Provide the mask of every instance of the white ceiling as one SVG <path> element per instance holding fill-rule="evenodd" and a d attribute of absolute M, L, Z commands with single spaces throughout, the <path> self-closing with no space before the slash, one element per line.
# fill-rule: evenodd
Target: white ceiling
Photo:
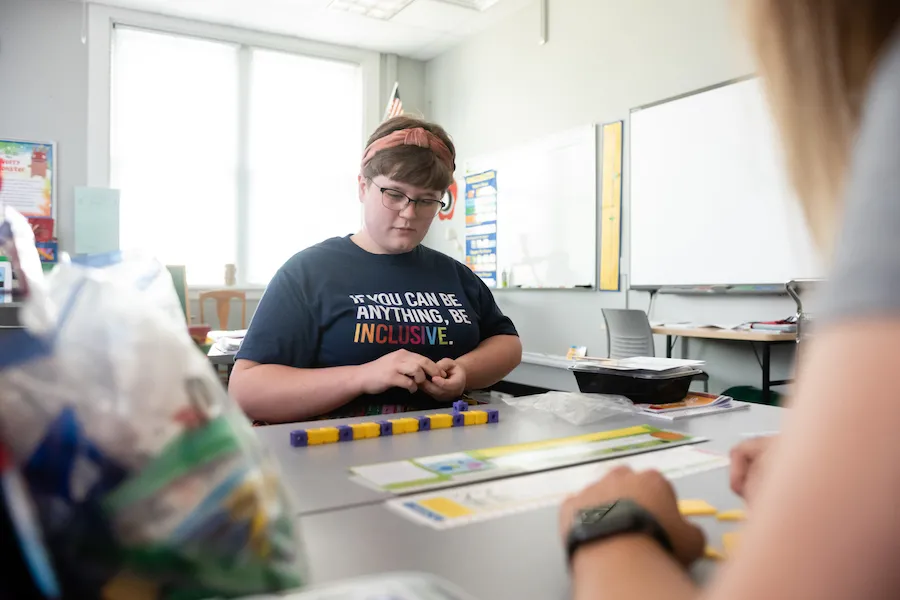
<path fill-rule="evenodd" d="M 378 20 L 328 8 L 331 0 L 89 0 L 97 3 L 281 34 L 395 54 L 421 60 L 430 60 L 477 32 L 531 4 L 535 0 L 501 0 L 483 13 L 435 0 L 415 0 L 389 21 Z"/>

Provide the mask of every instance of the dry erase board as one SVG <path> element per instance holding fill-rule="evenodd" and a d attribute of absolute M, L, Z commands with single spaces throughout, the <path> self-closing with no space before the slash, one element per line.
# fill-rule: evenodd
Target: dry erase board
<path fill-rule="evenodd" d="M 496 170 L 496 241 L 498 278 L 505 270 L 509 288 L 547 289 L 595 287 L 597 278 L 597 140 L 595 125 L 584 126 L 466 162 L 466 174 Z"/>
<path fill-rule="evenodd" d="M 630 117 L 630 142 L 631 286 L 649 286 L 777 283 L 823 276 L 823 267 L 787 178 L 774 123 L 770 116 L 759 80 L 755 78 L 724 85 L 633 111 Z"/>

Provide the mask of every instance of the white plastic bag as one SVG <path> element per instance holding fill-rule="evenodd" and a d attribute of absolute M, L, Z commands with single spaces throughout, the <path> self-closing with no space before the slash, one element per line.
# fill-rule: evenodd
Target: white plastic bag
<path fill-rule="evenodd" d="M 558 417 L 574 425 L 583 425 L 596 423 L 609 418 L 638 412 L 632 401 L 622 396 L 574 393 L 568 392 L 549 392 L 544 394 L 510 398 L 504 398 L 504 402 L 520 410 L 534 414 L 546 414 Z"/>
<path fill-rule="evenodd" d="M 20 311 L 25 330 L 4 336 L 0 351 L 0 437 L 13 453 L 36 504 L 50 551 L 67 597 L 131 598 L 149 590 L 151 597 L 184 598 L 224 597 L 289 590 L 303 584 L 303 559 L 290 506 L 275 463 L 252 430 L 248 420 L 228 396 L 208 362 L 189 337 L 170 276 L 162 264 L 143 257 L 109 255 L 81 264 L 63 262 L 45 279 L 32 266 L 36 253 L 27 220 L 8 209 L 6 223 L 0 223 L 0 247 L 12 259 L 20 277 L 26 277 L 29 295 Z"/>

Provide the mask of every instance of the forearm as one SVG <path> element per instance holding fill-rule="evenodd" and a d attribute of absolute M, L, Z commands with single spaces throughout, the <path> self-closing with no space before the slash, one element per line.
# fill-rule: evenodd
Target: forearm
<path fill-rule="evenodd" d="M 259 364 L 246 361 L 238 361 L 229 384 L 229 391 L 250 418 L 273 423 L 303 420 L 329 412 L 362 395 L 363 391 L 359 368 L 354 366 L 313 369 L 300 369 L 281 365 Z"/>
<path fill-rule="evenodd" d="M 512 371 L 521 362 L 522 352 L 521 342 L 517 336 L 509 335 L 498 335 L 486 339 L 474 350 L 456 359 L 457 363 L 461 364 L 466 374 L 466 389 L 483 389 L 495 384 Z"/>
<path fill-rule="evenodd" d="M 669 600 L 687 600 L 699 598 L 699 589 L 693 584 L 688 575 L 672 557 L 664 552 L 657 542 L 644 535 L 621 536 L 578 550 L 575 555 L 572 568 L 573 590 L 573 600 L 644 600 L 652 598 L 665 598 Z"/>

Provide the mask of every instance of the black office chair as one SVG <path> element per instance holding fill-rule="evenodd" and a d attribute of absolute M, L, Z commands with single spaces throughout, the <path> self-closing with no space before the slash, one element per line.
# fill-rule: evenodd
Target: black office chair
<path fill-rule="evenodd" d="M 609 358 L 619 359 L 644 356 L 649 357 L 655 356 L 655 348 L 652 330 L 648 317 L 644 311 L 627 309 L 602 309 L 602 313 L 606 326 Z M 700 375 L 695 376 L 694 380 L 703 382 L 704 393 L 709 391 L 709 374 L 703 371 Z"/>

